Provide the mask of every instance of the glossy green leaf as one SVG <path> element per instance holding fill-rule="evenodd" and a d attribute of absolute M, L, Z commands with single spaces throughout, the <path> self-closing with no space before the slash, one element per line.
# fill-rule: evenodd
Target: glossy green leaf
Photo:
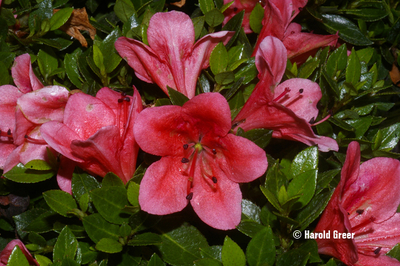
<path fill-rule="evenodd" d="M 42 255 L 36 254 L 35 257 L 36 261 L 38 262 L 40 266 L 48 266 L 52 265 L 52 261 L 49 258 Z"/>
<path fill-rule="evenodd" d="M 11 77 L 9 73 L 8 67 L 1 61 L 0 62 L 0 86 L 9 84 L 13 81 L 11 81 Z"/>
<path fill-rule="evenodd" d="M 126 23 L 129 19 L 136 11 L 134 6 L 130 0 L 117 0 L 114 6 L 114 12 L 123 23 Z"/>
<path fill-rule="evenodd" d="M 216 27 L 220 25 L 223 21 L 225 17 L 224 16 L 218 9 L 212 9 L 212 10 L 206 13 L 205 16 L 205 22 L 211 27 Z"/>
<path fill-rule="evenodd" d="M 73 8 L 64 8 L 59 10 L 55 13 L 53 15 L 50 19 L 50 31 L 53 31 L 57 29 L 66 23 L 70 17 L 73 11 Z"/>
<path fill-rule="evenodd" d="M 233 72 L 229 71 L 226 72 L 221 72 L 215 75 L 215 80 L 217 84 L 223 85 L 227 85 L 235 81 L 235 76 Z"/>
<path fill-rule="evenodd" d="M 43 196 L 50 208 L 56 212 L 64 216 L 69 216 L 68 213 L 74 209 L 77 209 L 77 205 L 75 201 L 72 196 L 68 193 L 60 190 L 49 190 L 45 192 L 44 191 Z"/>
<path fill-rule="evenodd" d="M 72 193 L 74 197 L 78 200 L 83 196 L 81 195 L 87 194 L 94 189 L 98 188 L 101 186 L 100 185 L 96 179 L 92 176 L 86 173 L 73 173 L 72 179 L 71 181 Z"/>
<path fill-rule="evenodd" d="M 319 60 L 316 58 L 315 58 L 304 63 L 299 70 L 298 75 L 299 78 L 309 78 L 311 75 L 319 65 L 320 64 L 320 60 Z"/>
<path fill-rule="evenodd" d="M 298 196 L 299 196 L 295 204 L 292 209 L 296 208 L 297 209 L 306 206 L 313 196 L 316 188 L 317 178 L 317 170 L 313 169 L 302 173 L 294 177 L 290 183 L 287 190 L 288 194 L 288 198 L 292 198 Z"/>
<path fill-rule="evenodd" d="M 229 236 L 225 236 L 224 243 L 222 249 L 222 262 L 224 266 L 234 265 L 237 266 L 245 266 L 246 264 L 246 258 L 244 253 L 237 243 L 235 243 Z"/>
<path fill-rule="evenodd" d="M 41 73 L 44 77 L 48 77 L 50 73 L 51 73 L 56 69 L 58 68 L 58 62 L 56 54 L 49 48 L 49 49 L 44 50 L 40 50 L 38 54 L 38 59 L 37 57 L 39 68 Z"/>
<path fill-rule="evenodd" d="M 96 245 L 96 249 L 103 252 L 108 253 L 117 253 L 121 252 L 123 248 L 122 244 L 117 241 L 118 240 L 107 238 L 102 238 Z"/>
<path fill-rule="evenodd" d="M 306 172 L 310 170 L 316 170 L 318 166 L 318 149 L 315 145 L 304 150 L 298 154 L 296 156 L 293 161 L 291 165 L 291 169 L 293 176 L 296 176 L 302 173 Z"/>
<path fill-rule="evenodd" d="M 58 261 L 62 261 L 64 259 L 68 258 L 74 260 L 76 254 L 78 250 L 78 242 L 77 240 L 71 231 L 68 227 L 69 226 L 65 226 L 58 237 L 55 245 L 53 251 L 53 260 L 54 262 Z"/>
<path fill-rule="evenodd" d="M 264 17 L 264 9 L 261 5 L 260 3 L 257 3 L 252 11 L 250 15 L 249 22 L 251 29 L 256 33 L 260 33 L 263 25 L 262 26 L 262 21 Z"/>
<path fill-rule="evenodd" d="M 218 44 L 213 50 L 210 57 L 210 68 L 214 75 L 216 75 L 220 73 L 225 71 L 228 64 L 228 53 L 223 43 L 218 43 Z"/>
<path fill-rule="evenodd" d="M 234 35 L 229 41 L 226 45 L 226 48 L 229 49 L 239 36 L 241 30 L 243 18 L 244 18 L 244 11 L 241 11 L 233 17 L 223 26 L 222 31 L 234 31 L 235 33 Z"/>
<path fill-rule="evenodd" d="M 11 170 L 4 174 L 4 176 L 8 179 L 18 183 L 35 183 L 43 181 L 48 179 L 54 176 L 55 173 L 51 170 L 42 171 L 38 170 L 34 170 L 26 168 L 22 163 L 19 163 L 11 169 Z"/>
<path fill-rule="evenodd" d="M 78 59 L 79 57 L 82 53 L 80 49 L 76 49 L 73 53 L 69 54 L 66 54 L 64 58 L 64 67 L 67 75 L 70 80 L 77 88 L 81 88 L 83 80 L 82 79 L 80 75 L 78 63 Z"/>
<path fill-rule="evenodd" d="M 360 61 L 356 53 L 353 47 L 352 50 L 352 51 L 348 59 L 348 62 L 346 70 L 346 82 L 350 83 L 354 85 L 359 81 L 361 74 L 361 66 Z"/>
<path fill-rule="evenodd" d="M 357 118 L 359 119 L 346 120 L 345 122 L 352 126 L 355 130 L 354 132 L 356 138 L 362 138 L 367 131 L 371 125 L 373 118 L 372 116 L 365 116 L 367 117 Z"/>
<path fill-rule="evenodd" d="M 151 257 L 149 261 L 148 262 L 147 266 L 164 266 L 166 265 L 156 253 L 154 253 Z"/>
<path fill-rule="evenodd" d="M 373 42 L 367 38 L 353 22 L 346 18 L 339 15 L 333 14 L 322 14 L 323 20 L 324 25 L 326 26 L 327 30 L 333 34 L 339 31 L 339 36 L 344 40 L 352 44 L 357 45 L 364 46 L 373 44 Z"/>
<path fill-rule="evenodd" d="M 297 249 L 293 249 L 283 253 L 279 256 L 278 257 L 275 265 L 278 266 L 284 266 L 291 265 L 302 266 L 306 265 L 308 260 L 310 256 L 310 254 L 302 251 L 303 250 Z"/>
<path fill-rule="evenodd" d="M 266 227 L 256 234 L 249 243 L 247 247 L 246 252 L 247 261 L 250 266 L 273 265 L 275 258 L 276 249 L 275 248 L 274 238 L 272 230 L 270 227 Z"/>
<path fill-rule="evenodd" d="M 246 131 L 244 137 L 250 140 L 263 149 L 268 145 L 272 137 L 273 130 L 263 129 L 251 129 L 253 130 Z"/>
<path fill-rule="evenodd" d="M 52 169 L 50 165 L 45 161 L 41 160 L 32 160 L 25 164 L 25 166 L 26 168 L 36 170 L 50 170 Z"/>
<path fill-rule="evenodd" d="M 139 205 L 139 199 L 138 201 L 140 185 L 134 182 L 130 182 L 128 183 L 127 194 L 128 200 L 131 205 L 138 207 Z"/>
<path fill-rule="evenodd" d="M 25 256 L 18 245 L 16 245 L 13 249 L 8 259 L 7 266 L 29 266 L 29 263 Z"/>
<path fill-rule="evenodd" d="M 118 176 L 111 172 L 108 172 L 104 177 L 102 181 L 102 187 L 125 187 L 125 185 L 121 179 Z"/>
<path fill-rule="evenodd" d="M 215 6 L 213 0 L 199 0 L 199 6 L 203 14 L 205 14 L 214 9 L 215 9 Z"/>
<path fill-rule="evenodd" d="M 332 53 L 329 57 L 326 64 L 326 72 L 331 78 L 335 77 L 336 74 L 338 70 L 344 70 L 347 64 L 347 48 L 345 44 L 343 44 L 338 48 L 334 51 Z"/>
<path fill-rule="evenodd" d="M 18 234 L 22 237 L 26 236 L 28 231 L 29 232 L 33 231 L 39 233 L 47 232 L 53 230 L 53 224 L 56 217 L 56 213 L 50 210 L 39 208 L 36 208 L 29 210 L 22 213 L 13 217 L 16 227 Z"/>
<path fill-rule="evenodd" d="M 243 219 L 243 217 L 242 216 L 242 220 L 236 228 L 242 233 L 252 238 L 253 237 L 265 227 L 259 223 L 249 219 Z"/>
<path fill-rule="evenodd" d="M 360 19 L 362 19 L 368 22 L 380 20 L 384 18 L 388 15 L 388 12 L 386 10 L 377 8 L 363 8 L 359 9 L 355 9 L 341 10 L 343 11 L 347 14 L 349 15 L 353 15 Z"/>
<path fill-rule="evenodd" d="M 112 186 L 114 187 L 109 187 L 99 188 L 92 190 L 90 194 L 92 198 L 93 203 L 98 211 L 103 217 L 103 218 L 112 223 L 121 224 L 128 221 L 129 215 L 123 212 L 123 210 L 128 204 L 127 193 L 125 187 L 116 187 Z"/>
<path fill-rule="evenodd" d="M 162 239 L 160 235 L 153 233 L 149 232 L 147 233 L 139 234 L 134 236 L 130 241 L 129 239 L 128 245 L 135 246 L 141 246 L 154 245 L 158 245 L 162 244 Z"/>
<path fill-rule="evenodd" d="M 390 150 L 394 148 L 396 146 L 400 139 L 400 123 L 397 123 L 383 129 L 381 129 L 382 133 L 382 139 L 381 143 L 379 147 L 380 150 Z"/>
<path fill-rule="evenodd" d="M 195 34 L 195 38 L 196 40 L 200 38 L 204 25 L 205 21 L 205 17 L 203 16 L 198 17 L 192 18 L 192 22 L 194 26 Z"/>
<path fill-rule="evenodd" d="M 114 46 L 115 41 L 120 37 L 121 37 L 121 34 L 118 28 L 116 28 L 108 35 L 106 37 L 102 42 L 100 45 L 100 47 L 103 57 L 104 62 L 106 62 L 105 67 L 105 69 L 106 73 L 110 73 L 115 70 L 117 66 L 118 66 L 122 59 L 120 55 L 117 52 Z"/>
<path fill-rule="evenodd" d="M 173 105 L 176 105 L 183 106 L 183 104 L 189 100 L 188 97 L 181 93 L 176 90 L 169 87 L 167 87 L 168 91 L 168 94 Z"/>
<path fill-rule="evenodd" d="M 163 260 L 168 263 L 174 265 L 192 265 L 194 261 L 202 258 L 200 252 L 201 249 L 208 247 L 208 244 L 206 239 L 194 226 L 183 225 L 175 229 L 166 232 L 161 229 L 158 230 L 161 231 L 162 243 L 159 247 Z"/>
<path fill-rule="evenodd" d="M 396 244 L 390 251 L 385 254 L 388 256 L 394 258 L 398 260 L 400 259 L 400 244 Z"/>
<path fill-rule="evenodd" d="M 100 215 L 100 214 L 97 213 L 87 216 L 82 219 L 83 225 L 88 235 L 93 242 L 97 243 L 100 239 L 105 238 L 109 238 L 113 239 L 118 240 L 119 236 L 119 226 L 108 222 Z"/>
<path fill-rule="evenodd" d="M 222 263 L 214 259 L 208 258 L 203 258 L 205 259 L 201 259 L 194 262 L 194 266 L 221 266 L 222 264 Z"/>

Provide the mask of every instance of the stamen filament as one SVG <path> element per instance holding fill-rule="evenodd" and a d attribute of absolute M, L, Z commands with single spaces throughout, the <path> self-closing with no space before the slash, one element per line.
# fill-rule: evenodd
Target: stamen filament
<path fill-rule="evenodd" d="M 326 117 L 319 121 L 315 123 L 312 123 L 311 126 L 315 126 L 324 122 L 327 120 L 331 117 L 331 114 L 328 114 Z"/>
<path fill-rule="evenodd" d="M 39 139 L 35 139 L 27 135 L 24 136 L 25 140 L 26 140 L 31 143 L 34 144 L 36 144 L 43 145 L 48 143 L 44 140 Z"/>

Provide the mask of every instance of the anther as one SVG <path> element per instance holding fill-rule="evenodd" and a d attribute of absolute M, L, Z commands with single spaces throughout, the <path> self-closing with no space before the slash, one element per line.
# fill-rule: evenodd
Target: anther
<path fill-rule="evenodd" d="M 291 34 L 294 34 L 295 32 L 296 31 L 291 31 Z"/>
<path fill-rule="evenodd" d="M 187 200 L 191 200 L 193 197 L 193 192 L 190 192 L 186 197 Z"/>
<path fill-rule="evenodd" d="M 183 147 L 185 150 L 188 149 L 189 144 L 188 146 L 188 144 L 184 144 Z"/>
<path fill-rule="evenodd" d="M 185 158 L 182 158 L 181 162 L 184 163 L 188 163 L 190 160 L 189 159 L 184 157 Z"/>
<path fill-rule="evenodd" d="M 120 98 L 119 100 L 118 98 L 118 103 L 122 103 L 123 101 L 124 100 Z"/>
<path fill-rule="evenodd" d="M 304 89 L 302 87 L 300 90 L 299 88 L 299 93 L 303 93 L 304 91 Z"/>
<path fill-rule="evenodd" d="M 359 209 L 355 211 L 357 212 L 356 213 L 360 215 L 365 211 L 363 209 Z"/>
<path fill-rule="evenodd" d="M 121 95 L 124 97 L 127 95 L 126 92 L 122 92 Z"/>
<path fill-rule="evenodd" d="M 316 118 L 312 117 L 309 122 L 311 124 L 315 123 L 315 119 Z"/>
<path fill-rule="evenodd" d="M 126 102 L 130 102 L 130 98 L 129 97 L 125 97 L 124 99 Z"/>
<path fill-rule="evenodd" d="M 212 152 L 215 156 L 216 152 L 217 154 L 216 149 L 212 149 Z"/>
<path fill-rule="evenodd" d="M 233 10 L 235 11 L 233 12 L 237 12 L 238 10 L 238 8 L 236 6 Z"/>
<path fill-rule="evenodd" d="M 382 248 L 383 247 L 378 247 L 378 248 L 374 250 L 374 254 L 377 255 L 378 255 Z"/>
<path fill-rule="evenodd" d="M 300 12 L 301 11 L 304 9 L 301 7 L 298 8 Z"/>
<path fill-rule="evenodd" d="M 11 130 L 9 129 L 8 128 L 7 135 L 11 135 Z"/>
<path fill-rule="evenodd" d="M 213 183 L 216 184 L 217 183 L 217 179 L 214 175 L 212 178 Z"/>

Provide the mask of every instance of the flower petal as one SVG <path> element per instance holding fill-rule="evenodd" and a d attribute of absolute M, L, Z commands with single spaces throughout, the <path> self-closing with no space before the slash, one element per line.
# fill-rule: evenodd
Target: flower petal
<path fill-rule="evenodd" d="M 400 264 L 400 263 L 397 259 L 389 257 L 390 256 L 381 255 L 377 257 L 375 256 L 366 256 L 362 254 L 359 254 L 359 260 L 357 261 L 357 265 L 368 266 L 377 266 L 375 265 L 384 266 L 399 266 Z"/>
<path fill-rule="evenodd" d="M 104 103 L 100 100 L 92 96 L 82 93 L 74 93 L 69 99 L 65 108 L 64 117 L 64 124 L 71 129 L 73 129 L 80 137 L 75 139 L 86 139 L 91 136 L 101 128 L 105 126 L 114 125 L 115 123 L 115 116 L 113 111 Z"/>
<path fill-rule="evenodd" d="M 217 161 L 220 167 L 228 178 L 233 181 L 239 183 L 246 182 L 250 182 L 264 174 L 268 166 L 268 162 L 265 151 L 249 140 L 232 134 L 229 134 L 220 140 L 223 146 L 221 150 L 224 155 L 219 157 L 217 151 Z"/>
<path fill-rule="evenodd" d="M 290 90 L 281 100 L 283 105 L 293 111 L 298 117 L 302 118 L 307 121 L 314 119 L 318 116 L 318 112 L 317 105 L 322 96 L 321 89 L 317 83 L 307 79 L 298 78 L 294 78 L 285 81 L 276 87 L 274 96 L 279 96 L 285 92 L 286 88 L 289 88 Z"/>
<path fill-rule="evenodd" d="M 2 85 L 4 86 L 0 86 L 1 95 L 0 100 L 0 114 L 1 112 L 0 121 L 0 130 L 4 132 L 7 132 L 10 128 L 10 130 L 14 130 L 15 124 L 15 109 L 17 102 L 18 98 L 22 96 L 23 94 L 17 89 L 19 88 L 9 85 Z"/>
<path fill-rule="evenodd" d="M 63 87 L 59 86 L 49 86 L 25 94 L 18 99 L 18 104 L 25 117 L 32 122 L 36 124 L 42 124 L 51 120 L 56 121 L 62 122 L 64 117 L 64 112 L 65 106 L 68 100 L 69 93 L 68 90 Z"/>
<path fill-rule="evenodd" d="M 32 69 L 31 63 L 31 59 L 29 54 L 24 54 L 15 58 L 13 66 L 11 70 L 14 82 L 21 92 L 25 93 L 42 88 L 43 86 L 42 84 L 35 75 Z"/>
<path fill-rule="evenodd" d="M 72 194 L 72 183 L 71 183 L 74 170 L 77 163 L 64 156 L 60 156 L 60 161 L 59 168 L 57 174 L 57 182 L 61 190 L 62 190 L 71 194 Z"/>
<path fill-rule="evenodd" d="M 139 202 L 141 209 L 149 213 L 159 215 L 165 215 L 180 211 L 186 206 L 188 202 L 186 198 L 188 192 L 187 191 L 188 177 L 183 175 L 181 169 L 182 162 L 180 162 L 181 158 L 173 156 L 168 156 L 163 158 L 149 166 L 140 184 L 139 197 Z"/>
<path fill-rule="evenodd" d="M 215 184 L 205 179 L 201 172 L 199 166 L 196 170 L 192 188 L 193 196 L 192 200 L 190 201 L 194 210 L 201 220 L 212 227 L 222 230 L 227 230 L 234 229 L 239 224 L 241 217 L 241 203 L 242 195 L 238 184 L 226 177 L 224 172 L 223 172 L 216 167 L 213 168 L 213 173 L 217 179 L 217 183 Z M 217 187 L 213 190 L 210 185 Z"/>
<path fill-rule="evenodd" d="M 7 244 L 5 248 L 1 251 L 0 256 L 0 265 L 4 265 L 4 266 L 8 264 L 8 260 L 15 246 L 18 246 L 27 259 L 30 266 L 31 265 L 35 265 L 39 266 L 39 264 L 32 256 L 21 240 L 17 239 L 14 239 Z"/>
<path fill-rule="evenodd" d="M 156 83 L 168 96 L 167 86 L 176 89 L 177 87 L 174 81 L 171 71 L 166 63 L 161 61 L 160 60 L 151 48 L 138 41 L 124 37 L 120 37 L 115 43 L 115 47 L 118 52 L 128 63 L 134 70 L 137 77 L 142 80 L 149 83 Z"/>

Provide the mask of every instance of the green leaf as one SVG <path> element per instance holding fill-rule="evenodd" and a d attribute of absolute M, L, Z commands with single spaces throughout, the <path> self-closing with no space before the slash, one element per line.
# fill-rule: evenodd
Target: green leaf
<path fill-rule="evenodd" d="M 303 207 L 308 204 L 308 203 L 312 198 L 314 194 L 316 188 L 317 178 L 317 171 L 318 170 L 314 169 L 309 171 L 301 173 L 293 178 L 288 187 L 288 198 L 293 198 L 299 196 L 295 204 L 291 209 L 299 209 Z"/>
<path fill-rule="evenodd" d="M 209 59 L 210 64 L 210 68 L 214 75 L 216 75 L 220 73 L 225 71 L 228 64 L 228 53 L 223 43 L 218 43 L 218 44 L 213 50 L 210 56 L 210 61 Z"/>
<path fill-rule="evenodd" d="M 77 205 L 75 201 L 72 196 L 68 193 L 60 190 L 49 190 L 45 192 L 44 191 L 43 196 L 46 202 L 49 206 L 52 209 L 56 212 L 66 217 L 70 215 L 67 214 L 74 209 L 77 209 Z"/>
<path fill-rule="evenodd" d="M 260 217 L 259 217 L 261 210 L 257 205 L 249 200 L 245 199 L 242 199 L 241 208 L 242 206 L 242 216 L 243 214 L 246 218 L 254 221 L 260 223 Z"/>
<path fill-rule="evenodd" d="M 228 266 L 232 265 L 239 266 L 245 266 L 246 264 L 246 260 L 245 255 L 243 251 L 239 246 L 239 245 L 229 238 L 229 236 L 225 236 L 224 243 L 222 249 L 222 262 L 224 266 Z"/>
<path fill-rule="evenodd" d="M 102 181 L 102 187 L 120 187 L 124 188 L 125 186 L 122 180 L 115 174 L 111 172 L 108 172 L 104 177 Z"/>
<path fill-rule="evenodd" d="M 294 177 L 302 173 L 306 172 L 310 170 L 316 170 L 318 166 L 318 149 L 315 145 L 304 150 L 298 154 L 296 156 L 293 161 L 291 165 L 291 171 Z"/>
<path fill-rule="evenodd" d="M 386 150 L 388 151 L 392 149 L 396 146 L 400 139 L 400 123 L 397 123 L 383 129 L 381 129 L 382 133 L 382 139 L 381 143 L 379 147 L 379 150 Z"/>
<path fill-rule="evenodd" d="M 168 94 L 173 105 L 183 106 L 183 104 L 187 102 L 189 100 L 187 96 L 186 96 L 180 92 L 167 86 L 168 92 Z"/>
<path fill-rule="evenodd" d="M 215 75 L 215 80 L 217 84 L 223 85 L 227 85 L 235 81 L 235 76 L 233 72 L 229 71 L 226 72 L 221 72 Z"/>
<path fill-rule="evenodd" d="M 117 241 L 118 240 L 107 238 L 102 238 L 96 245 L 96 249 L 103 252 L 108 253 L 117 253 L 121 252 L 123 248 L 122 244 Z"/>
<path fill-rule="evenodd" d="M 212 9 L 212 10 L 206 13 L 205 16 L 205 22 L 211 27 L 216 27 L 222 23 L 225 17 L 224 16 L 218 9 Z"/>
<path fill-rule="evenodd" d="M 274 240 L 274 236 L 271 227 L 266 227 L 257 233 L 249 243 L 246 250 L 247 261 L 250 266 L 273 265 L 275 261 L 276 252 Z"/>
<path fill-rule="evenodd" d="M 43 181 L 48 179 L 54 176 L 55 173 L 51 170 L 43 171 L 35 170 L 26 168 L 22 163 L 20 163 L 15 166 L 9 171 L 2 176 L 4 176 L 8 179 L 15 182 L 20 183 L 35 183 Z"/>
<path fill-rule="evenodd" d="M 77 240 L 71 231 L 68 227 L 69 226 L 65 226 L 58 237 L 55 245 L 53 251 L 53 260 L 54 262 L 61 261 L 61 260 L 69 258 L 69 259 L 74 260 L 76 254 L 78 250 L 78 242 Z"/>
<path fill-rule="evenodd" d="M 263 129 L 251 129 L 253 130 L 246 131 L 244 137 L 250 140 L 263 149 L 268 145 L 272 137 L 273 130 Z"/>
<path fill-rule="evenodd" d="M 165 266 L 165 264 L 161 259 L 155 252 L 151 257 L 149 261 L 148 262 L 147 266 Z"/>
<path fill-rule="evenodd" d="M 242 219 L 240 223 L 236 228 L 241 232 L 246 235 L 250 237 L 253 237 L 265 227 L 259 223 L 249 219 L 243 219 L 243 216 Z"/>
<path fill-rule="evenodd" d="M 257 3 L 252 11 L 250 15 L 249 22 L 251 29 L 256 33 L 260 33 L 263 26 L 262 23 L 262 21 L 264 17 L 264 9 L 261 5 L 260 3 Z"/>
<path fill-rule="evenodd" d="M 372 116 L 367 116 L 361 118 L 349 120 L 345 120 L 345 122 L 352 126 L 355 130 L 355 136 L 356 138 L 361 139 L 367 131 L 371 125 L 373 118 Z"/>
<path fill-rule="evenodd" d="M 378 8 L 363 8 L 359 9 L 355 9 L 341 10 L 345 12 L 345 14 L 352 15 L 356 16 L 357 18 L 362 19 L 368 22 L 370 22 L 380 20 L 386 17 L 388 14 L 386 10 Z"/>
<path fill-rule="evenodd" d="M 128 183 L 127 194 L 128 200 L 129 202 L 132 206 L 139 207 L 139 199 L 138 201 L 140 185 L 134 182 L 130 182 Z"/>
<path fill-rule="evenodd" d="M 97 67 L 99 68 L 101 75 L 106 73 L 104 62 L 104 57 L 102 52 L 98 45 L 94 44 L 93 47 L 93 60 L 96 66 Z"/>
<path fill-rule="evenodd" d="M 35 258 L 39 264 L 41 266 L 50 266 L 52 263 L 52 261 L 48 258 L 42 255 L 37 254 L 36 253 Z"/>
<path fill-rule="evenodd" d="M 55 13 L 53 15 L 50 19 L 50 31 L 53 31 L 57 29 L 66 23 L 70 17 L 73 11 L 73 8 L 65 8 L 61 9 Z"/>
<path fill-rule="evenodd" d="M 174 265 L 192 265 L 194 261 L 202 258 L 199 250 L 209 247 L 206 239 L 194 226 L 182 225 L 182 226 L 172 230 L 168 232 L 164 232 L 160 229 L 162 236 L 162 243 L 159 247 L 159 249 L 165 262 Z"/>
<path fill-rule="evenodd" d="M 306 265 L 308 260 L 310 256 L 310 253 L 307 253 L 302 250 L 298 249 L 293 249 L 279 255 L 276 262 L 276 266 L 285 266 L 289 265 L 304 266 Z"/>
<path fill-rule="evenodd" d="M 398 260 L 400 259 L 400 244 L 396 244 L 390 251 L 385 254 L 388 256 L 394 258 Z"/>
<path fill-rule="evenodd" d="M 50 170 L 52 169 L 50 165 L 45 161 L 37 159 L 38 160 L 32 160 L 25 164 L 25 167 L 29 169 L 38 170 Z"/>
<path fill-rule="evenodd" d="M 83 225 L 88 235 L 93 242 L 96 243 L 101 239 L 104 238 L 111 238 L 117 240 L 118 240 L 119 236 L 119 226 L 108 222 L 100 215 L 100 214 L 97 213 L 87 216 L 82 219 Z"/>
<path fill-rule="evenodd" d="M 64 67 L 67 75 L 70 80 L 77 88 L 81 88 L 83 80 L 82 79 L 80 75 L 78 63 L 78 57 L 82 55 L 82 51 L 80 49 L 76 49 L 72 54 L 65 54 L 64 61 Z"/>
<path fill-rule="evenodd" d="M 8 259 L 7 266 L 29 266 L 29 263 L 27 259 L 23 253 L 18 245 L 16 245 L 13 249 Z"/>
<path fill-rule="evenodd" d="M 303 64 L 302 65 L 299 71 L 298 77 L 300 78 L 304 78 L 305 79 L 310 77 L 311 75 L 319 65 L 321 61 L 316 58 L 313 59 L 308 61 Z"/>
<path fill-rule="evenodd" d="M 202 259 L 195 261 L 194 266 L 221 266 L 222 264 L 222 263 L 214 259 L 209 258 L 205 258 L 203 259 Z"/>
<path fill-rule="evenodd" d="M 110 73 L 115 70 L 117 66 L 118 66 L 122 59 L 120 55 L 117 52 L 114 46 L 115 41 L 120 37 L 121 37 L 121 34 L 118 28 L 115 28 L 110 34 L 106 36 L 106 37 L 100 45 L 100 48 L 104 59 L 105 65 L 105 69 L 106 73 Z"/>
<path fill-rule="evenodd" d="M 353 47 L 352 50 L 352 51 L 348 59 L 348 62 L 346 70 L 346 82 L 350 83 L 354 85 L 359 81 L 361 74 L 361 66 L 360 61 Z"/>
<path fill-rule="evenodd" d="M 114 6 L 114 11 L 118 18 L 124 23 L 126 23 L 132 15 L 136 13 L 134 5 L 133 6 L 132 1 L 128 0 L 117 0 Z"/>
<path fill-rule="evenodd" d="M 11 77 L 9 73 L 8 67 L 1 61 L 0 62 L 0 86 L 9 84 L 13 81 L 11 81 Z M 1 57 L 1 53 L 0 51 L 0 55 Z M 0 26 L 1 28 L 1 24 Z"/>
<path fill-rule="evenodd" d="M 366 46 L 374 43 L 367 38 L 353 22 L 346 18 L 339 15 L 333 14 L 322 14 L 323 22 L 327 29 L 331 34 L 336 34 L 334 33 L 339 32 L 339 37 L 348 42 L 354 45 Z"/>
<path fill-rule="evenodd" d="M 331 78 L 335 77 L 338 70 L 340 71 L 345 69 L 347 64 L 347 49 L 346 44 L 343 44 L 332 53 L 329 57 L 326 64 L 326 72 L 329 76 Z"/>
<path fill-rule="evenodd" d="M 162 243 L 162 239 L 160 235 L 153 233 L 149 232 L 147 233 L 139 234 L 134 236 L 130 241 L 129 239 L 128 245 L 135 246 L 157 245 L 163 244 Z"/>
<path fill-rule="evenodd" d="M 215 6 L 213 0 L 199 0 L 199 6 L 203 14 L 205 14 L 214 9 L 215 9 Z"/>
<path fill-rule="evenodd" d="M 194 26 L 195 34 L 195 38 L 196 40 L 200 38 L 204 25 L 205 21 L 205 17 L 203 16 L 198 17 L 192 18 L 192 22 Z"/>
<path fill-rule="evenodd" d="M 100 187 L 100 185 L 96 179 L 92 176 L 86 173 L 73 173 L 72 179 L 71 181 L 72 193 L 74 197 L 78 200 L 84 195 L 87 194 L 93 190 Z"/>
<path fill-rule="evenodd" d="M 122 211 L 128 204 L 126 188 L 122 187 L 102 187 L 104 188 L 99 188 L 92 190 L 90 194 L 93 200 L 93 203 L 98 211 L 103 217 L 103 218 L 112 223 L 121 224 L 128 221 L 129 215 Z"/>
<path fill-rule="evenodd" d="M 57 57 L 53 51 L 49 48 L 45 50 L 40 50 L 37 58 L 40 71 L 42 75 L 46 78 L 51 75 L 48 75 L 54 71 L 54 70 L 58 68 L 58 62 Z"/>
<path fill-rule="evenodd" d="M 236 40 L 240 34 L 241 32 L 242 27 L 242 23 L 244 16 L 244 10 L 241 11 L 233 17 L 223 26 L 222 31 L 234 31 L 235 33 L 234 35 L 229 41 L 226 45 L 227 49 L 229 49 Z M 250 44 L 248 44 L 248 46 L 249 50 L 252 50 L 252 48 Z M 243 31 L 244 37 L 246 36 Z M 251 51 L 250 52 L 249 56 L 250 58 Z"/>

